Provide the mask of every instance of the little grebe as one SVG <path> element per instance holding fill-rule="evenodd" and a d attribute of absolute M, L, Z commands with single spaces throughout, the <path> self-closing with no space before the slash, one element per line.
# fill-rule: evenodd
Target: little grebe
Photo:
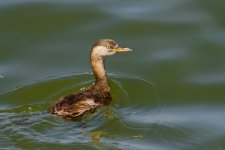
<path fill-rule="evenodd" d="M 132 50 L 128 48 L 123 48 L 119 47 L 117 43 L 114 41 L 110 39 L 99 39 L 93 46 L 91 52 L 91 63 L 93 72 L 95 77 L 95 81 L 93 86 L 87 89 L 80 93 L 76 94 L 72 94 L 68 96 L 61 97 L 48 111 L 49 113 L 56 114 L 62 116 L 66 118 L 76 118 L 80 116 L 81 116 L 87 112 L 92 112 L 97 108 L 102 105 L 104 105 L 108 104 L 111 99 L 110 92 L 110 88 L 107 79 L 106 73 L 104 67 L 104 61 L 103 57 L 115 54 L 117 52 L 127 52 Z"/>

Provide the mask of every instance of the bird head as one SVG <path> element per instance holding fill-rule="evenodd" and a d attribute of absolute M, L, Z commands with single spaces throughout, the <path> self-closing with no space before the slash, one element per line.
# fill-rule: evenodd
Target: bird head
<path fill-rule="evenodd" d="M 95 56 L 102 57 L 112 55 L 118 52 L 125 52 L 132 51 L 132 50 L 128 48 L 124 48 L 120 47 L 119 46 L 114 40 L 110 39 L 101 39 L 99 40 L 94 44 L 92 48 L 92 52 Z"/>

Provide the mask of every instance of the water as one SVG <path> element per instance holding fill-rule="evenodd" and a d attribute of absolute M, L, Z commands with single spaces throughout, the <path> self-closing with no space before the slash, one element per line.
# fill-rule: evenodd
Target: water
<path fill-rule="evenodd" d="M 225 53 L 225 33 L 224 28 L 225 20 L 223 15 L 225 11 L 223 1 L 216 1 L 208 2 L 199 0 L 187 1 L 170 0 L 166 1 L 118 1 L 108 2 L 99 0 L 91 1 L 0 1 L 0 8 L 0 149 L 106 149 L 113 149 L 196 150 L 225 150 L 225 123 L 224 119 L 225 109 L 225 63 L 224 59 Z M 133 48 L 132 52 L 120 54 L 107 58 L 106 65 L 113 98 L 112 103 L 80 121 L 67 120 L 47 113 L 46 110 L 60 97 L 75 92 L 79 92 L 81 88 L 90 86 L 93 82 L 89 60 L 90 47 L 97 39 L 105 37 L 115 39 L 123 46 Z"/>

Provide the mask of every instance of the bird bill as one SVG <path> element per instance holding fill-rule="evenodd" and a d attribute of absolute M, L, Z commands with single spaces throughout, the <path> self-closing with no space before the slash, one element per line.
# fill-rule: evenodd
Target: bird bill
<path fill-rule="evenodd" d="M 123 48 L 119 47 L 112 50 L 115 52 L 125 52 L 132 51 L 132 49 L 128 48 Z"/>

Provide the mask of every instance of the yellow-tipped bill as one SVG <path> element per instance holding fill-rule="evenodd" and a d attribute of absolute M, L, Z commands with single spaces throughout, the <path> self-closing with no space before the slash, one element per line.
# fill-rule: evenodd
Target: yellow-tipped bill
<path fill-rule="evenodd" d="M 119 48 L 112 49 L 112 51 L 117 52 L 126 52 L 131 51 L 133 50 L 129 48 L 125 48 L 117 47 Z"/>

